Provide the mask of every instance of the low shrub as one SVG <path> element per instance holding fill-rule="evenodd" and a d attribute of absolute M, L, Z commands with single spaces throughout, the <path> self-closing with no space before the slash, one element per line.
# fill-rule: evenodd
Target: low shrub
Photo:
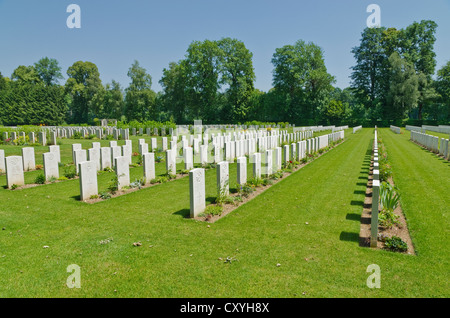
<path fill-rule="evenodd" d="M 75 166 L 67 165 L 64 169 L 64 177 L 66 177 L 68 179 L 73 179 L 77 175 L 76 171 L 76 167 Z"/>
<path fill-rule="evenodd" d="M 391 250 L 396 251 L 404 252 L 407 251 L 408 247 L 406 242 L 403 241 L 400 237 L 394 236 L 386 239 L 385 242 L 386 247 Z"/>
<path fill-rule="evenodd" d="M 44 175 L 42 174 L 40 174 L 35 178 L 34 183 L 37 184 L 45 184 L 45 182 L 46 180 Z"/>

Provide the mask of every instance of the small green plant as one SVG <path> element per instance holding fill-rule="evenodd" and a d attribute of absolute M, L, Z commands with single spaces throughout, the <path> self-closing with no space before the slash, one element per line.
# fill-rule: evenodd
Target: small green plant
<path fill-rule="evenodd" d="M 137 188 L 141 189 L 141 188 L 144 184 L 145 183 L 143 179 L 135 179 L 135 181 L 131 183 L 130 182 L 130 187 L 133 188 Z"/>
<path fill-rule="evenodd" d="M 100 193 L 99 196 L 100 198 L 104 200 L 109 199 L 111 198 L 111 194 L 107 192 L 102 192 L 104 193 Z"/>
<path fill-rule="evenodd" d="M 105 167 L 103 170 L 103 171 L 108 172 L 115 172 L 113 171 L 115 170 L 110 167 Z"/>
<path fill-rule="evenodd" d="M 221 215 L 223 211 L 223 207 L 219 205 L 208 205 L 203 213 L 206 215 L 210 215 L 212 216 L 219 215 L 219 216 Z"/>
<path fill-rule="evenodd" d="M 400 237 L 394 236 L 386 239 L 385 242 L 386 247 L 391 250 L 396 251 L 404 252 L 407 251 L 408 247 L 406 242 L 403 241 Z"/>
<path fill-rule="evenodd" d="M 379 223 L 382 227 L 389 228 L 390 228 L 394 225 L 398 225 L 399 224 L 398 219 L 399 218 L 397 215 L 396 216 L 392 210 L 383 210 L 379 213 L 378 217 Z"/>
<path fill-rule="evenodd" d="M 247 180 L 247 185 L 249 186 L 258 187 L 262 185 L 263 180 L 260 178 L 251 178 Z"/>
<path fill-rule="evenodd" d="M 92 195 L 91 194 L 90 199 L 98 199 L 99 197 L 99 195 Z"/>
<path fill-rule="evenodd" d="M 14 190 L 18 188 L 19 186 L 16 184 L 12 184 L 10 188 L 12 190 Z"/>
<path fill-rule="evenodd" d="M 57 178 L 53 176 L 51 177 L 47 180 L 51 183 L 55 183 L 57 180 Z"/>
<path fill-rule="evenodd" d="M 109 192 L 114 195 L 118 190 L 119 183 L 118 181 L 118 177 L 115 173 L 109 184 L 107 189 L 108 189 Z"/>
<path fill-rule="evenodd" d="M 42 174 L 40 174 L 35 178 L 34 183 L 37 184 L 45 184 L 45 176 Z"/>
<path fill-rule="evenodd" d="M 64 177 L 68 178 L 66 179 L 71 179 L 75 178 L 76 174 L 76 170 L 75 166 L 67 165 L 64 169 Z"/>
<path fill-rule="evenodd" d="M 394 186 L 387 182 L 382 181 L 380 189 L 380 200 L 381 208 L 384 210 L 389 210 L 393 211 L 399 206 L 400 200 L 400 196 L 398 193 L 398 189 Z"/>

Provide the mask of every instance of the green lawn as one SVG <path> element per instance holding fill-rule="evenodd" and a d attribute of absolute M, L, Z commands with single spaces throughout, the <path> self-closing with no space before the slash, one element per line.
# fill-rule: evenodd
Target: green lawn
<path fill-rule="evenodd" d="M 402 206 L 408 220 L 411 233 L 418 255 L 414 256 L 358 247 L 358 239 L 362 207 L 369 168 L 373 129 L 364 129 L 355 134 L 346 130 L 347 141 L 288 177 L 216 223 L 210 225 L 185 218 L 189 213 L 189 187 L 187 177 L 91 205 L 77 201 L 80 183 L 76 180 L 13 191 L 0 187 L 0 229 L 0 262 L 0 297 L 394 297 L 449 297 L 448 187 L 450 178 L 450 165 L 409 141 L 407 135 L 397 135 L 386 129 L 380 129 L 380 134 L 387 148 L 393 168 L 395 181 L 402 193 Z M 66 287 L 67 267 L 70 263 L 81 266 L 81 289 L 70 289 Z M 377 263 L 381 269 L 381 289 L 368 289 L 366 267 Z M 206 172 L 206 198 L 211 202 L 216 195 L 216 173 L 213 169 Z M 99 177 L 100 188 L 105 187 L 113 174 L 107 172 Z M 62 145 L 63 157 L 70 161 L 70 145 Z M 236 164 L 230 166 L 230 180 L 236 179 Z M 132 168 L 132 179 L 142 174 L 141 168 Z M 9 156 L 18 150 L 2 146 Z M 100 240 L 114 238 L 110 243 L 101 245 Z M 6 185 L 5 176 L 0 176 L 0 186 Z M 225 264 L 226 257 L 232 257 L 237 260 Z M 158 173 L 165 172 L 162 162 L 158 167 Z M 89 141 L 83 141 L 83 148 L 90 146 Z M 133 242 L 142 242 L 142 246 L 134 247 Z"/>

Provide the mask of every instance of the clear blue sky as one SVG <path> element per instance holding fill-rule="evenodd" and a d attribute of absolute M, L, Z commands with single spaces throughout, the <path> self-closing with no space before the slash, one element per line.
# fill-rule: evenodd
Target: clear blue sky
<path fill-rule="evenodd" d="M 360 34 L 366 26 L 366 20 L 369 15 L 365 9 L 373 2 L 381 7 L 381 26 L 403 28 L 415 21 L 430 19 L 438 24 L 435 47 L 438 69 L 450 59 L 450 0 L 394 0 L 379 1 L 351 0 L 318 0 L 314 1 L 290 0 L 166 0 L 154 1 L 70 0 L 0 0 L 0 72 L 8 78 L 18 65 L 31 65 L 44 56 L 57 59 L 62 67 L 65 82 L 67 68 L 78 60 L 94 62 L 98 67 L 104 84 L 114 79 L 120 82 L 124 88 L 129 85 L 128 69 L 135 59 L 151 74 L 153 81 L 152 87 L 156 92 L 161 89 L 159 82 L 163 70 L 170 62 L 182 59 L 190 43 L 195 40 L 214 40 L 229 36 L 241 40 L 252 53 L 256 77 L 255 87 L 267 92 L 272 86 L 272 68 L 271 59 L 275 49 L 299 40 L 311 41 L 323 48 L 328 72 L 336 77 L 336 86 L 344 88 L 349 85 L 350 67 L 355 63 L 350 49 L 359 44 Z M 69 29 L 66 25 L 67 14 L 66 9 L 71 2 L 81 7 L 81 29 Z"/>

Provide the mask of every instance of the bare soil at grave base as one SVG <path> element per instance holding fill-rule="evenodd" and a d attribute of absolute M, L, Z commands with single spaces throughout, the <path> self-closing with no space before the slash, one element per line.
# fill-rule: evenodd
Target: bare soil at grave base
<path fill-rule="evenodd" d="M 195 220 L 208 222 L 209 223 L 213 223 L 229 214 L 242 205 L 248 202 L 260 194 L 292 174 L 333 149 L 343 143 L 345 140 L 336 144 L 327 151 L 320 154 L 314 159 L 308 162 L 297 165 L 297 167 L 292 169 L 292 172 L 283 172 L 282 177 L 275 180 L 271 180 L 272 184 L 264 186 L 264 185 L 255 188 L 254 191 L 247 196 L 246 197 L 242 196 L 242 201 L 236 201 L 232 204 L 224 204 L 222 213 L 219 215 L 214 215 L 198 216 L 194 218 Z M 230 194 L 230 197 L 238 197 L 239 193 Z"/>
<path fill-rule="evenodd" d="M 371 226 L 372 194 L 373 170 L 373 158 L 372 160 L 366 189 L 366 193 L 361 218 L 361 223 L 359 239 L 360 246 L 365 247 L 370 247 Z M 401 208 L 401 204 L 394 210 L 394 214 L 398 216 L 399 225 L 394 225 L 390 228 L 385 228 L 379 225 L 378 228 L 378 237 L 383 236 L 390 237 L 395 236 L 400 237 L 403 241 L 407 243 L 408 249 L 401 253 L 415 255 L 415 251 L 414 248 L 407 225 L 406 219 Z M 377 249 L 391 250 L 386 247 L 384 242 L 379 239 L 377 241 Z M 389 177 L 388 182 L 393 185 L 393 179 Z"/>

